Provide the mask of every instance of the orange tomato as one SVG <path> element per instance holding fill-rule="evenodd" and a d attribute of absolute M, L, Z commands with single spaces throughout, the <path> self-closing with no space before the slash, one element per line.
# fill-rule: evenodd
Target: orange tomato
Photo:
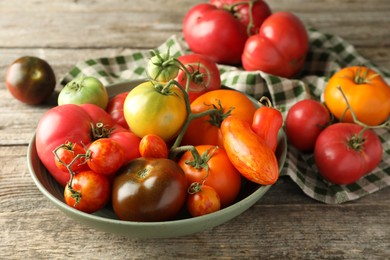
<path fill-rule="evenodd" d="M 187 151 L 183 154 L 178 163 L 185 173 L 187 180 L 188 187 L 190 187 L 192 183 L 196 182 L 210 186 L 216 190 L 220 198 L 221 206 L 226 207 L 232 204 L 238 196 L 241 186 L 241 175 L 230 161 L 225 151 L 218 147 L 210 145 L 200 145 L 195 147 L 202 159 L 201 165 L 193 165 L 196 163 L 191 151 Z"/>
<path fill-rule="evenodd" d="M 223 147 L 220 129 L 220 125 L 223 119 L 230 115 L 234 115 L 247 122 L 252 123 L 253 116 L 257 108 L 249 98 L 248 96 L 238 91 L 230 89 L 221 89 L 210 91 L 200 96 L 191 103 L 191 109 L 192 113 L 198 113 L 215 108 L 219 110 L 218 114 L 211 116 L 205 116 L 192 120 L 185 133 L 183 139 L 182 144 L 201 145 L 205 144 L 208 145 L 216 145 Z"/>
<path fill-rule="evenodd" d="M 153 134 L 146 134 L 141 140 L 139 146 L 139 150 L 140 154 L 142 157 L 155 158 L 168 158 L 168 152 L 169 154 L 168 148 L 166 143 L 160 136 Z"/>
<path fill-rule="evenodd" d="M 275 183 L 279 176 L 279 168 L 277 159 L 273 151 L 262 138 L 253 131 L 248 123 L 234 116 L 230 116 L 223 120 L 221 125 L 221 129 L 224 147 L 230 160 L 235 167 L 244 177 L 253 182 L 263 185 L 271 185 Z"/>
<path fill-rule="evenodd" d="M 369 68 L 361 66 L 350 66 L 342 69 L 335 73 L 329 80 L 324 91 L 324 100 L 326 105 L 334 116 L 338 119 L 344 122 L 353 122 L 353 118 L 350 111 L 347 111 L 343 118 L 343 115 L 347 107 L 346 101 L 338 87 L 341 88 L 358 120 L 361 122 L 371 126 L 378 125 L 387 120 L 390 114 L 390 86 L 384 81 L 382 77 L 373 70 Z"/>

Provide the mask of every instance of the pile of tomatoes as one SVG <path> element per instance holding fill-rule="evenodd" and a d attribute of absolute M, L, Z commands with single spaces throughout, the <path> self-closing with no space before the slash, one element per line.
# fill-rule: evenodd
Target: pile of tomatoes
<path fill-rule="evenodd" d="M 324 89 L 324 103 L 316 100 L 302 100 L 293 105 L 288 111 L 285 123 L 286 134 L 290 144 L 303 153 L 309 154 L 314 153 L 315 162 L 319 172 L 326 180 L 334 184 L 342 185 L 354 183 L 362 177 L 375 169 L 382 159 L 383 149 L 381 141 L 372 128 L 389 128 L 390 102 L 390 87 L 381 76 L 371 69 L 363 66 L 352 66 L 343 68 L 330 77 Z"/>
<path fill-rule="evenodd" d="M 309 45 L 307 32 L 303 23 L 297 16 L 290 12 L 272 12 L 266 2 L 261 0 L 210 0 L 209 2 L 196 5 L 187 12 L 183 24 L 183 33 L 186 41 L 193 52 L 206 55 L 219 64 L 242 65 L 245 70 L 252 71 L 257 70 L 283 77 L 290 78 L 298 74 L 304 65 Z"/>
<path fill-rule="evenodd" d="M 68 83 L 61 91 L 58 98 L 58 104 L 43 115 L 38 125 L 36 133 L 36 144 L 38 156 L 51 174 L 64 188 L 65 202 L 70 206 L 85 212 L 92 213 L 110 204 L 119 219 L 133 221 L 159 221 L 173 219 L 185 210 L 192 216 L 204 215 L 229 206 L 235 202 L 242 187 L 242 179 L 262 185 L 273 185 L 279 177 L 279 169 L 275 152 L 278 140 L 278 134 L 283 122 L 282 114 L 266 98 L 263 105 L 258 104 L 243 93 L 229 88 L 222 88 L 219 71 L 215 62 L 203 55 L 189 54 L 174 58 L 168 53 L 157 53 L 148 61 L 146 68 L 148 79 L 126 92 L 117 95 L 107 100 L 107 94 L 99 81 L 92 77 L 77 78 Z M 84 93 L 84 98 L 80 99 L 80 93 Z"/>

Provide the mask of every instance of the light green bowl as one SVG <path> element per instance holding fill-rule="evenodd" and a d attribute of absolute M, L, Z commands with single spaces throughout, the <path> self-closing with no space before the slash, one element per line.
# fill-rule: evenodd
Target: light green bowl
<path fill-rule="evenodd" d="M 29 170 L 34 181 L 39 190 L 57 207 L 68 216 L 91 227 L 108 232 L 135 238 L 162 238 L 182 236 L 202 231 L 224 223 L 241 214 L 254 204 L 268 191 L 271 186 L 263 186 L 252 183 L 248 181 L 244 181 L 236 203 L 230 206 L 210 214 L 198 217 L 191 217 L 184 215 L 175 220 L 170 221 L 152 222 L 135 222 L 118 220 L 113 211 L 110 205 L 103 209 L 93 214 L 87 214 L 69 207 L 63 200 L 63 187 L 57 183 L 41 162 L 36 152 L 35 135 L 34 135 L 28 147 L 28 152 L 27 157 Z M 276 153 L 280 170 L 283 166 L 285 161 L 287 149 L 287 143 L 285 134 L 281 128 L 279 135 L 279 141 Z M 132 81 L 123 83 L 114 84 L 107 87 L 110 97 L 122 92 L 128 91 L 143 81 Z M 257 104 L 256 99 L 252 101 Z"/>

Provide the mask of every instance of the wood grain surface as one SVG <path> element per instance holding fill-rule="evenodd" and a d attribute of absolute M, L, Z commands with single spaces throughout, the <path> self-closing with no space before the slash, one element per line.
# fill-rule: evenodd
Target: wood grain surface
<path fill-rule="evenodd" d="M 288 178 L 281 178 L 262 199 L 246 212 L 227 223 L 204 232 L 182 237 L 167 239 L 132 239 L 91 229 L 67 217 L 45 198 L 34 184 L 27 167 L 27 147 L 39 119 L 49 106 L 27 106 L 12 98 L 4 84 L 6 67 L 15 59 L 24 55 L 34 55 L 45 59 L 52 65 L 58 80 L 76 63 L 89 58 L 123 54 L 136 49 L 150 49 L 158 46 L 173 34 L 180 34 L 183 17 L 192 5 L 206 1 L 176 0 L 155 1 L 150 0 L 118 1 L 98 0 L 14 0 L 0 2 L 0 209 L 0 259 L 227 259 L 390 259 L 390 192 L 388 188 L 358 200 L 340 205 L 325 205 L 309 198 Z M 354 45 L 363 56 L 390 71 L 390 0 L 268 0 L 273 11 L 291 11 L 298 15 L 307 25 L 342 37 Z"/>

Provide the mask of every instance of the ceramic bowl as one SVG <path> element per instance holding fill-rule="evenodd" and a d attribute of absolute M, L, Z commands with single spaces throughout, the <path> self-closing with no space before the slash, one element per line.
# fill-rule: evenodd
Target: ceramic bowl
<path fill-rule="evenodd" d="M 271 186 L 262 186 L 246 181 L 243 185 L 236 202 L 230 206 L 213 213 L 198 217 L 181 216 L 177 219 L 169 221 L 153 222 L 135 222 L 118 220 L 115 215 L 110 205 L 99 211 L 93 214 L 88 214 L 74 209 L 66 205 L 63 199 L 63 188 L 59 185 L 45 168 L 41 162 L 36 152 L 35 135 L 29 144 L 27 157 L 29 170 L 36 185 L 43 195 L 65 214 L 71 218 L 81 222 L 90 227 L 108 232 L 135 238 L 164 238 L 181 236 L 203 231 L 224 223 L 239 215 L 248 209 L 254 204 L 268 191 Z M 279 136 L 279 141 L 276 153 L 280 169 L 282 168 L 285 161 L 287 149 L 287 143 L 285 133 L 280 129 Z M 132 81 L 128 82 L 114 84 L 107 87 L 110 96 L 130 90 L 142 81 Z M 257 104 L 256 100 L 252 101 Z"/>

